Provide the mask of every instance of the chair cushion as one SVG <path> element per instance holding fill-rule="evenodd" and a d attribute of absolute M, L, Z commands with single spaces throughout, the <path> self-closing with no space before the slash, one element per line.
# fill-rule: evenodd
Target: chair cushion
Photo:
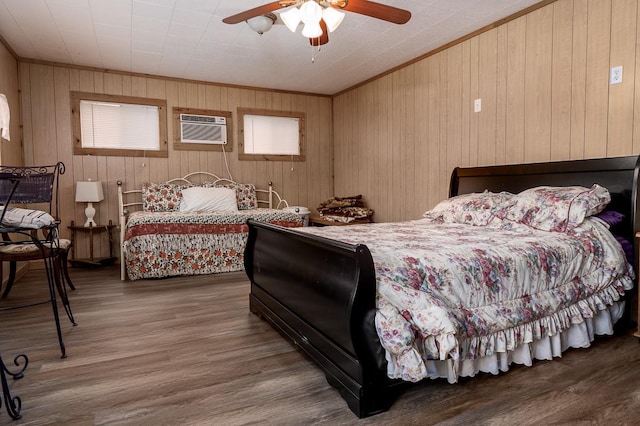
<path fill-rule="evenodd" d="M 4 245 L 0 246 L 0 254 L 11 255 L 33 255 L 40 252 L 40 248 L 36 244 L 32 243 L 16 244 L 12 244 Z M 71 241 L 67 239 L 59 239 L 59 246 L 60 250 L 67 251 L 71 245 Z M 44 246 L 48 248 L 52 245 L 49 243 L 45 243 Z"/>
<path fill-rule="evenodd" d="M 70 249 L 71 245 L 71 241 L 67 239 L 59 239 L 59 248 L 66 251 Z"/>

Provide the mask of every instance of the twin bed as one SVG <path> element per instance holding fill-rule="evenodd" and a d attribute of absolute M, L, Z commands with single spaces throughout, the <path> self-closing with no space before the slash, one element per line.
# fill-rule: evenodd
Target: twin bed
<path fill-rule="evenodd" d="M 244 263 L 251 282 L 250 309 L 286 336 L 316 363 L 356 415 L 363 417 L 387 410 L 406 383 L 430 378 L 445 378 L 451 382 L 483 372 L 496 373 L 507 370 L 512 363 L 531 365 L 533 359 L 553 359 L 570 347 L 588 347 L 596 334 L 610 334 L 623 313 L 635 280 L 635 235 L 640 229 L 637 214 L 638 156 L 616 158 L 455 169 L 451 175 L 450 197 L 425 214 L 424 218 L 412 221 L 335 227 L 290 229 L 250 220 Z"/>
<path fill-rule="evenodd" d="M 282 210 L 289 204 L 269 184 L 267 189 L 256 189 L 254 185 L 235 182 L 207 172 L 194 172 L 182 177 L 159 183 L 145 182 L 141 188 L 124 190 L 122 182 L 118 182 L 118 194 L 120 218 L 121 264 L 121 280 L 128 276 L 130 280 L 239 271 L 243 270 L 243 258 L 248 229 L 246 224 L 248 217 L 260 222 L 289 227 L 302 226 L 300 215 Z"/>

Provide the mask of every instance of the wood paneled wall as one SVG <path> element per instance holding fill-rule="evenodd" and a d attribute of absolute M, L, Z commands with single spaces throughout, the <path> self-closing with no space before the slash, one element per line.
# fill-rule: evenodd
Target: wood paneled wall
<path fill-rule="evenodd" d="M 175 151 L 170 147 L 169 159 L 73 156 L 69 92 L 74 90 L 167 99 L 169 113 L 173 106 L 232 111 L 235 123 L 237 107 L 304 111 L 306 115 L 307 161 L 303 163 L 237 161 L 237 145 L 228 158 L 234 179 L 263 186 L 269 181 L 292 203 L 312 208 L 331 195 L 364 195 L 378 222 L 417 218 L 447 195 L 450 172 L 454 167 L 630 155 L 640 153 L 640 0 L 559 0 L 353 89 L 331 98 L 88 70 L 20 61 L 19 69 L 25 164 L 34 164 L 59 160 L 68 165 L 61 190 L 63 223 L 83 221 L 83 207 L 74 203 L 74 182 L 89 178 L 104 181 L 107 199 L 98 205 L 98 221 L 117 220 L 116 180 L 124 180 L 127 187 L 137 187 L 144 181 L 161 181 L 199 169 L 225 174 L 223 155 L 216 152 Z M 609 68 L 623 65 L 623 84 L 609 86 Z M 0 47 L 0 67 L 15 67 L 15 60 Z M 482 112 L 473 113 L 473 102 L 482 99 Z M 87 254 L 86 242 L 77 245 L 81 256 Z M 10 90 L 16 90 L 17 83 L 9 82 Z M 169 119 L 169 136 L 174 131 Z M 3 163 L 7 153 L 3 142 Z M 102 255 L 107 247 L 97 248 Z"/>
<path fill-rule="evenodd" d="M 11 51 L 0 41 L 0 93 L 5 95 L 9 104 L 11 117 L 10 124 L 10 135 L 11 139 L 8 141 L 0 137 L 1 144 L 0 155 L 0 164 L 7 165 L 23 165 L 24 160 L 23 155 L 22 135 L 20 125 L 21 121 L 19 91 L 18 66 L 18 62 Z"/>
<path fill-rule="evenodd" d="M 103 181 L 106 200 L 96 205 L 96 221 L 100 224 L 118 220 L 116 181 L 125 181 L 125 189 L 138 188 L 145 181 L 160 182 L 196 171 L 208 171 L 227 177 L 223 153 L 208 151 L 174 151 L 170 141 L 168 158 L 141 158 L 101 156 L 73 156 L 72 151 L 72 137 L 70 91 L 78 91 L 166 99 L 168 114 L 168 135 L 173 135 L 173 125 L 170 114 L 173 107 L 182 107 L 231 111 L 233 122 L 233 151 L 226 154 L 234 180 L 253 184 L 260 188 L 267 188 L 268 182 L 273 182 L 275 189 L 293 205 L 314 206 L 333 194 L 332 167 L 332 113 L 330 97 L 297 94 L 139 76 L 79 69 L 55 65 L 20 62 L 19 75 L 22 88 L 22 105 L 26 164 L 38 164 L 64 161 L 68 170 L 61 180 L 61 218 L 65 236 L 70 235 L 66 227 L 72 219 L 79 223 L 84 223 L 84 206 L 74 202 L 76 181 L 89 179 Z M 303 162 L 263 161 L 238 161 L 236 111 L 238 107 L 294 111 L 306 113 L 306 140 L 307 160 Z M 89 252 L 85 234 L 76 245 L 76 256 L 86 257 Z M 107 247 L 106 240 L 102 238 L 93 255 L 106 255 Z"/>
<path fill-rule="evenodd" d="M 334 98 L 335 195 L 363 194 L 375 213 L 376 222 L 415 219 L 448 195 L 449 176 L 454 167 L 632 155 L 640 153 L 640 0 L 559 0 L 430 56 Z M 623 83 L 609 86 L 609 68 L 623 65 Z M 473 113 L 474 99 L 482 99 L 482 112 Z"/>
<path fill-rule="evenodd" d="M 0 40 L 0 93 L 6 95 L 10 110 L 10 141 L 0 137 L 0 164 L 5 165 L 24 165 L 24 160 L 22 138 L 22 134 L 20 125 L 21 121 L 19 80 L 18 75 L 18 62 L 12 52 L 7 48 L 2 40 Z M 8 268 L 2 268 L 2 273 L 0 277 L 1 283 L 4 289 L 9 273 Z M 23 264 L 18 264 L 18 275 L 21 275 L 25 269 Z"/>

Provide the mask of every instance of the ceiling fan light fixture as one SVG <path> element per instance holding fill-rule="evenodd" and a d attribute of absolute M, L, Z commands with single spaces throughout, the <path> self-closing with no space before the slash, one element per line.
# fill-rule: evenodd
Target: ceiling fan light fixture
<path fill-rule="evenodd" d="M 329 31 L 332 32 L 336 30 L 344 18 L 345 17 L 345 13 L 337 10 L 329 5 L 323 10 L 322 14 L 322 18 L 326 24 Z"/>
<path fill-rule="evenodd" d="M 250 19 L 246 21 L 250 28 L 256 32 L 260 35 L 270 30 L 276 19 L 275 15 L 269 12 L 269 14 L 257 16 Z"/>
<path fill-rule="evenodd" d="M 308 0 L 300 6 L 299 10 L 302 22 L 305 22 L 305 27 L 310 24 L 314 24 L 319 26 L 319 23 L 322 18 L 322 12 L 323 8 L 314 0 Z"/>
<path fill-rule="evenodd" d="M 301 15 L 299 10 L 297 7 L 293 7 L 286 11 L 287 12 L 280 13 L 280 18 L 291 32 L 295 32 L 298 26 L 301 21 Z"/>
<path fill-rule="evenodd" d="M 323 33 L 322 29 L 319 23 L 320 22 L 316 23 L 306 23 L 302 31 L 302 35 L 307 38 L 315 38 L 320 37 Z"/>

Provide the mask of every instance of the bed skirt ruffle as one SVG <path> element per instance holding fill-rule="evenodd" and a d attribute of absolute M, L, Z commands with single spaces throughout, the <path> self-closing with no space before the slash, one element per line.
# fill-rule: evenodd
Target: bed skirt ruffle
<path fill-rule="evenodd" d="M 615 322 L 621 318 L 624 312 L 625 301 L 621 300 L 613 302 L 604 309 L 596 311 L 595 316 L 583 318 L 580 322 L 574 323 L 564 330 L 559 330 L 554 334 L 536 338 L 532 342 L 522 344 L 512 349 L 498 352 L 473 359 L 465 359 L 460 362 L 453 359 L 425 361 L 428 378 L 445 378 L 451 383 L 456 383 L 459 377 L 472 377 L 479 373 L 486 373 L 497 374 L 508 371 L 512 364 L 531 366 L 534 360 L 551 360 L 555 357 L 561 357 L 563 352 L 570 348 L 585 348 L 590 346 L 596 335 L 613 335 Z"/>

